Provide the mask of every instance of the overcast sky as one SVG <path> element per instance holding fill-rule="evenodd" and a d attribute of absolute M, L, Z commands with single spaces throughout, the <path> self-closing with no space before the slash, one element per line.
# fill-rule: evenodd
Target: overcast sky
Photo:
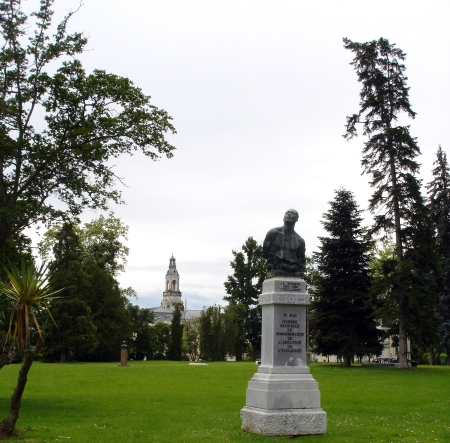
<path fill-rule="evenodd" d="M 239 249 L 250 235 L 261 243 L 268 229 L 281 225 L 284 212 L 291 207 L 299 210 L 300 218 L 295 230 L 306 240 L 307 255 L 316 249 L 323 231 L 320 221 L 336 189 L 343 186 L 354 192 L 361 207 L 365 209 L 371 191 L 360 165 L 363 136 L 346 143 L 342 137 L 346 116 L 358 112 L 360 86 L 351 65 L 352 53 L 343 48 L 342 37 L 361 42 L 385 37 L 408 54 L 406 61 L 410 100 L 417 119 L 408 121 L 421 149 L 421 177 L 427 183 L 439 143 L 450 155 L 450 52 L 450 1 L 370 1 L 197 0 L 83 0 L 83 5 L 70 22 L 70 31 L 82 31 L 89 37 L 88 50 L 80 57 L 87 71 L 97 68 L 129 78 L 152 98 L 153 104 L 171 114 L 178 134 L 168 137 L 177 149 L 172 159 L 153 162 L 139 155 L 119 158 L 116 163 L 116 174 L 124 178 L 127 188 L 120 185 L 126 205 L 111 208 L 129 227 L 129 261 L 126 273 L 120 276 L 120 285 L 133 287 L 138 293 L 138 304 L 144 307 L 160 306 L 170 255 L 176 256 L 182 294 L 191 310 L 221 302 L 225 294 L 223 284 L 230 272 L 231 249 Z M 78 0 L 56 0 L 57 16 L 78 5 Z M 87 211 L 82 220 L 88 221 L 101 214 Z"/>

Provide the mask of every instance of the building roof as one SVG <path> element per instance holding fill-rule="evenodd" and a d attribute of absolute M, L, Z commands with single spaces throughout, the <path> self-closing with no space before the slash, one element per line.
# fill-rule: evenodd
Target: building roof
<path fill-rule="evenodd" d="M 183 315 L 184 320 L 192 320 L 196 318 L 200 317 L 202 310 L 188 310 L 184 312 Z"/>
<path fill-rule="evenodd" d="M 160 307 L 149 308 L 154 313 L 155 319 L 155 323 L 160 322 L 171 322 L 172 320 L 174 311 Z M 199 317 L 202 310 L 188 310 L 182 312 L 182 319 L 189 321 Z"/>

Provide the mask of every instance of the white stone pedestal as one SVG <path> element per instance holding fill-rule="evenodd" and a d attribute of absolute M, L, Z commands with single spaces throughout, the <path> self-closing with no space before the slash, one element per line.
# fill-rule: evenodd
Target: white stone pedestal
<path fill-rule="evenodd" d="M 261 363 L 257 372 L 250 381 L 246 393 L 246 405 L 241 411 L 242 429 L 263 435 L 298 435 L 321 434 L 326 433 L 326 414 L 320 407 L 320 391 L 306 364 L 306 308 L 309 302 L 305 281 L 299 278 L 275 277 L 264 281 L 259 303 L 262 307 L 262 348 Z"/>

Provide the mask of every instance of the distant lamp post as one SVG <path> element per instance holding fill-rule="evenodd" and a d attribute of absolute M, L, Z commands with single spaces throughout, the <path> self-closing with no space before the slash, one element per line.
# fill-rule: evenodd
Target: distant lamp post
<path fill-rule="evenodd" d="M 119 366 L 128 366 L 127 362 L 128 360 L 128 354 L 127 345 L 125 340 L 121 346 L 121 362 Z"/>

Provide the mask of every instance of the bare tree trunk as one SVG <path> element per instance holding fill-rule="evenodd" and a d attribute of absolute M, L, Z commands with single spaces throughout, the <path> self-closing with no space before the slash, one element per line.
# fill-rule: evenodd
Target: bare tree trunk
<path fill-rule="evenodd" d="M 405 328 L 403 323 L 403 319 L 400 315 L 399 322 L 399 341 L 398 364 L 398 368 L 405 369 L 409 368 L 408 367 L 407 356 L 407 337 Z"/>
<path fill-rule="evenodd" d="M 43 345 L 43 341 L 40 339 L 34 349 L 25 351 L 22 365 L 20 370 L 16 387 L 11 398 L 10 408 L 8 417 L 0 423 L 0 433 L 4 436 L 12 436 L 15 428 L 15 425 L 19 417 L 19 410 L 21 406 L 21 400 L 27 381 L 27 376 L 33 362 Z"/>
<path fill-rule="evenodd" d="M 345 356 L 343 357 L 343 361 L 342 365 L 345 366 L 350 367 L 351 365 L 351 361 L 349 356 Z"/>
<path fill-rule="evenodd" d="M 446 365 L 449 366 L 450 366 L 450 353 L 447 353 L 447 358 Z"/>
<path fill-rule="evenodd" d="M 434 365 L 435 363 L 434 347 L 432 346 L 430 346 L 430 354 L 429 363 L 430 365 Z"/>

